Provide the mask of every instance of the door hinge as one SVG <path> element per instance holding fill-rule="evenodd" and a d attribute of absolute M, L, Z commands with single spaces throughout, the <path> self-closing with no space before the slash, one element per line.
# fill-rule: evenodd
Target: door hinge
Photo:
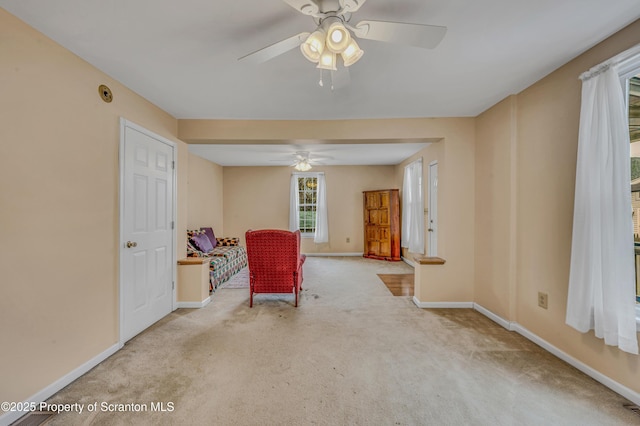
<path fill-rule="evenodd" d="M 171 228 L 173 231 L 174 227 L 174 221 L 171 221 Z"/>
<path fill-rule="evenodd" d="M 175 161 L 172 161 L 172 169 L 175 169 Z"/>
<path fill-rule="evenodd" d="M 172 281 L 172 290 L 175 289 L 175 281 Z"/>

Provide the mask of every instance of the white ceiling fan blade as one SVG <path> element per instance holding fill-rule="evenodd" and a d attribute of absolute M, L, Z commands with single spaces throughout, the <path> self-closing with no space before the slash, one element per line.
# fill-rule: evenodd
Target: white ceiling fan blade
<path fill-rule="evenodd" d="M 314 1 L 310 0 L 282 0 L 286 3 L 303 14 L 313 16 L 317 15 L 319 12 L 319 7 Z"/>
<path fill-rule="evenodd" d="M 365 2 L 367 0 L 340 0 L 339 3 L 340 3 L 341 11 L 344 13 L 349 12 L 349 13 L 357 11 Z"/>
<path fill-rule="evenodd" d="M 401 23 L 382 21 L 362 21 L 355 25 L 354 33 L 361 38 L 379 41 L 388 42 L 430 49 L 434 48 L 440 43 L 447 31 L 447 27 L 428 25 Z"/>
<path fill-rule="evenodd" d="M 288 38 L 256 51 L 248 54 L 238 59 L 238 60 L 257 64 L 267 61 L 299 46 L 303 42 L 305 41 L 310 34 L 309 32 L 304 32 Z"/>

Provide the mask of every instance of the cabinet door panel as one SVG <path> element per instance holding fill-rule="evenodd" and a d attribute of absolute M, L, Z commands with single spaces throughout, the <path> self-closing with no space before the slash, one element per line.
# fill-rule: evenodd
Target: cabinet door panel
<path fill-rule="evenodd" d="M 381 240 L 390 240 L 391 238 L 390 231 L 389 227 L 378 227 L 377 229 L 378 239 Z"/>
<path fill-rule="evenodd" d="M 379 238 L 379 234 L 378 227 L 374 226 L 367 226 L 366 229 L 366 239 L 367 241 L 372 240 L 378 240 Z"/>
<path fill-rule="evenodd" d="M 391 256 L 391 248 L 390 241 L 388 240 L 384 241 L 380 240 L 378 247 L 378 251 L 377 255 L 380 256 L 387 256 L 387 257 Z"/>
<path fill-rule="evenodd" d="M 378 192 L 379 200 L 379 207 L 388 209 L 390 205 L 390 193 L 388 192 L 380 192 L 379 194 Z"/>
<path fill-rule="evenodd" d="M 379 193 L 367 193 L 366 196 L 366 208 L 371 209 L 376 209 L 379 207 L 380 203 L 380 198 L 378 194 Z"/>
<path fill-rule="evenodd" d="M 390 223 L 390 217 L 389 210 L 387 209 L 379 209 L 381 210 L 377 210 L 377 217 L 378 219 L 377 224 L 382 225 L 389 225 Z"/>
<path fill-rule="evenodd" d="M 378 225 L 380 222 L 380 212 L 381 211 L 373 209 L 375 210 L 369 210 L 369 221 L 368 223 L 372 225 Z"/>
<path fill-rule="evenodd" d="M 371 240 L 373 241 L 368 241 L 366 245 L 366 251 L 368 255 L 378 255 L 379 249 L 379 243 L 380 242 L 376 241 Z"/>

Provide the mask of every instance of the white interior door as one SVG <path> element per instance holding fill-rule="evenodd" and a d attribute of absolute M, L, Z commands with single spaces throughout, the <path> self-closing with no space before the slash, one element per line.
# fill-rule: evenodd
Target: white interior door
<path fill-rule="evenodd" d="M 429 164 L 428 181 L 428 233 L 428 256 L 437 256 L 438 215 L 437 213 L 438 209 L 437 205 L 438 193 L 438 162 L 433 162 Z"/>
<path fill-rule="evenodd" d="M 174 166 L 174 145 L 133 124 L 123 120 L 121 126 L 121 196 L 120 295 L 121 344 L 130 339 L 172 311 L 174 302 L 175 255 L 174 250 Z"/>

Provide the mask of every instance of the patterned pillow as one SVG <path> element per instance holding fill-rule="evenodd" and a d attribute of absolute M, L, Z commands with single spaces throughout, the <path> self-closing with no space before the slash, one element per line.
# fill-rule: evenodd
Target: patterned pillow
<path fill-rule="evenodd" d="M 194 237 L 201 235 L 205 236 L 203 231 L 197 230 L 187 230 L 187 257 L 209 257 L 211 254 L 208 252 L 201 250 L 198 244 L 194 241 Z"/>
<path fill-rule="evenodd" d="M 203 231 L 210 241 L 213 248 L 215 248 L 217 244 L 217 240 L 214 233 L 212 228 L 210 227 L 201 227 L 200 230 Z"/>
<path fill-rule="evenodd" d="M 213 249 L 213 247 L 209 239 L 206 234 L 202 233 L 204 234 L 199 234 L 193 235 L 191 239 L 197 248 L 201 251 L 205 253 L 210 253 Z"/>

